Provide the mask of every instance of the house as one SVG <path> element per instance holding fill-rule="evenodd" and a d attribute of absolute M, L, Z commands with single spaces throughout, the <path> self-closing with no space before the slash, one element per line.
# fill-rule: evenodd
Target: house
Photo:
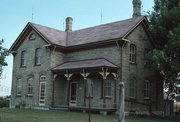
<path fill-rule="evenodd" d="M 73 110 L 85 110 L 88 108 L 89 100 L 91 101 L 91 107 L 93 111 L 104 112 L 108 113 L 116 111 L 119 103 L 119 82 L 124 82 L 125 94 L 125 111 L 127 112 L 146 113 L 150 111 L 162 112 L 163 96 L 163 92 L 162 83 L 155 77 L 153 72 L 148 69 L 144 66 L 145 62 L 144 57 L 148 50 L 153 49 L 153 42 L 148 31 L 148 21 L 146 17 L 140 15 L 141 2 L 138 0 L 133 0 L 134 10 L 133 18 L 125 20 L 74 31 L 72 31 L 72 23 L 73 19 L 69 16 L 66 20 L 66 31 L 62 31 L 37 24 L 29 22 L 18 37 L 11 47 L 10 50 L 14 57 L 11 101 L 10 106 L 14 108 L 22 104 L 27 108 L 39 108 L 48 109 L 63 108 Z"/>

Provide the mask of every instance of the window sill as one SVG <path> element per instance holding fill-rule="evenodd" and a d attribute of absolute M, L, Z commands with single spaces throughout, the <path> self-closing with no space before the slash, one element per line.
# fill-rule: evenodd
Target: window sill
<path fill-rule="evenodd" d="M 112 99 L 112 97 L 110 96 L 105 96 L 107 97 L 102 97 L 99 99 L 105 99 L 103 98 L 108 99 Z"/>
<path fill-rule="evenodd" d="M 21 97 L 21 95 L 19 94 L 17 94 L 16 97 Z"/>
<path fill-rule="evenodd" d="M 20 66 L 20 68 L 28 68 L 25 66 Z"/>
<path fill-rule="evenodd" d="M 144 100 L 150 100 L 150 98 L 148 97 L 144 97 Z"/>
<path fill-rule="evenodd" d="M 86 99 L 90 99 L 88 98 L 93 99 L 93 97 L 92 97 L 85 97 Z"/>
<path fill-rule="evenodd" d="M 33 97 L 33 95 L 31 94 L 27 94 L 27 97 Z"/>
<path fill-rule="evenodd" d="M 138 65 L 136 64 L 138 63 L 134 62 L 129 61 L 129 63 L 133 65 Z"/>
<path fill-rule="evenodd" d="M 137 99 L 134 97 L 129 97 L 129 100 L 135 101 Z"/>
<path fill-rule="evenodd" d="M 36 64 L 33 66 L 41 66 L 41 64 Z"/>

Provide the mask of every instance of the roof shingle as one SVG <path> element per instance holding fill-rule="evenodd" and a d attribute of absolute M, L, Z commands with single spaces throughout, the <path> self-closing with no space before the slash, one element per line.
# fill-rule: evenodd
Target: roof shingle
<path fill-rule="evenodd" d="M 142 15 L 141 17 L 129 19 L 121 21 L 111 23 L 97 26 L 79 30 L 70 32 L 66 32 L 55 29 L 40 25 L 32 23 L 31 23 L 36 30 L 38 31 L 52 43 L 57 45 L 66 47 L 67 46 L 73 46 L 90 43 L 97 42 L 105 40 L 115 39 L 117 38 L 121 38 L 126 34 L 140 21 L 144 18 Z"/>

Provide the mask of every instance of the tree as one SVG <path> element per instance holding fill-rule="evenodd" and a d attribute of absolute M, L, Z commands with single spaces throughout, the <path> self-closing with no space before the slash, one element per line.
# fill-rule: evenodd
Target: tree
<path fill-rule="evenodd" d="M 161 80 L 162 82 L 165 81 L 165 88 L 167 88 L 167 92 L 168 96 L 167 97 L 173 92 L 177 92 L 179 88 L 179 80 L 177 80 L 177 76 L 180 71 L 180 1 L 178 0 L 154 0 L 155 5 L 154 6 L 154 10 L 150 13 L 149 17 L 150 23 L 150 29 L 149 29 L 152 35 L 154 42 L 154 49 L 148 53 L 146 57 L 146 62 L 147 60 L 146 66 L 156 71 L 156 72 L 159 76 L 163 77 Z"/>
<path fill-rule="evenodd" d="M 4 48 L 2 45 L 4 41 L 3 39 L 1 40 L 0 41 L 0 75 L 1 77 L 2 70 L 2 66 L 7 66 L 7 62 L 5 60 L 6 56 L 8 56 L 9 52 L 8 54 L 8 49 Z"/>

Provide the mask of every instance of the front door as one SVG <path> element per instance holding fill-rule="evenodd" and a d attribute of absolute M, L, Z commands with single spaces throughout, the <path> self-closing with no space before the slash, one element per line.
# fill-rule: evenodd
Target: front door
<path fill-rule="evenodd" d="M 70 86 L 70 105 L 72 106 L 76 106 L 77 98 L 76 94 L 77 96 L 77 83 L 73 82 L 72 82 Z"/>

